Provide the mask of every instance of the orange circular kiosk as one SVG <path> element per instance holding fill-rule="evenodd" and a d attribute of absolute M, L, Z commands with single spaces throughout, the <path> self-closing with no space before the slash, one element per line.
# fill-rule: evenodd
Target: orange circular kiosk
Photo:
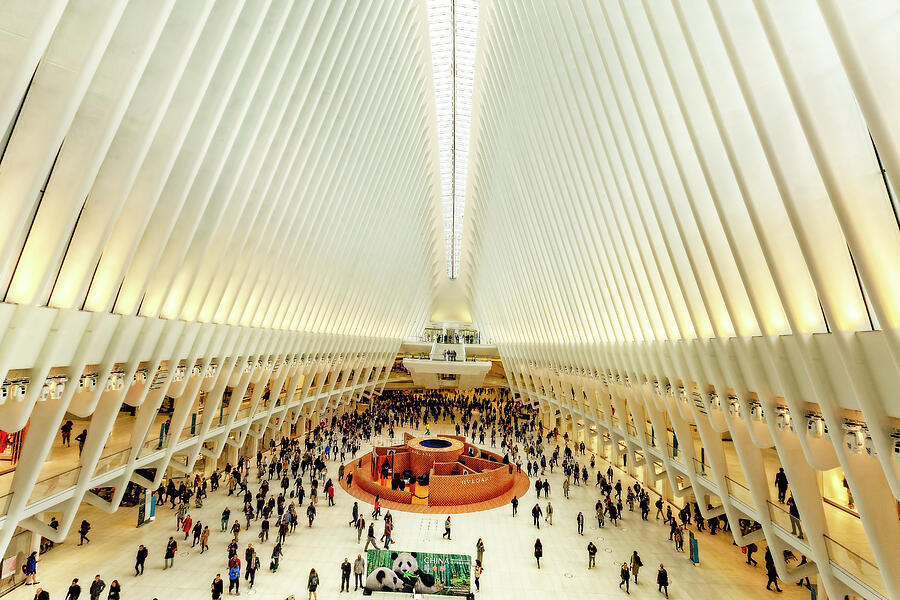
<path fill-rule="evenodd" d="M 359 498 L 369 500 L 376 496 L 388 507 L 401 510 L 405 505 L 418 512 L 428 512 L 427 507 L 436 507 L 435 512 L 462 512 L 491 508 L 492 501 L 507 503 L 514 493 L 521 495 L 529 486 L 528 478 L 513 465 L 503 462 L 502 456 L 467 443 L 463 437 L 447 435 L 416 437 L 406 434 L 405 443 L 392 446 L 377 446 L 372 451 L 350 464 L 354 485 L 348 489 L 345 480 L 341 482 L 347 491 Z"/>

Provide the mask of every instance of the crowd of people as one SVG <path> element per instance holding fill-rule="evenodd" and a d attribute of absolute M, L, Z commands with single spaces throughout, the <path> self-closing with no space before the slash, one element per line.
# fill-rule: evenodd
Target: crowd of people
<path fill-rule="evenodd" d="M 241 584 L 252 589 L 267 560 L 268 572 L 277 572 L 283 559 L 287 538 L 297 532 L 300 512 L 305 513 L 307 528 L 313 528 L 323 495 L 328 507 L 334 506 L 335 489 L 342 482 L 352 488 L 352 471 L 344 466 L 377 436 L 395 438 L 399 428 L 423 429 L 441 420 L 475 444 L 501 449 L 503 461 L 532 476 L 537 501 L 531 509 L 534 527 L 553 526 L 553 507 L 550 500 L 551 488 L 546 471 L 562 470 L 562 495 L 569 501 L 571 486 L 589 486 L 590 471 L 595 471 L 594 486 L 600 493 L 594 509 L 598 527 L 617 526 L 627 513 L 637 510 L 643 521 L 648 521 L 652 502 L 657 516 L 668 528 L 675 551 L 683 551 L 685 532 L 691 525 L 712 535 L 730 529 L 725 515 L 704 520 L 697 505 L 689 503 L 675 511 L 638 482 L 625 486 L 610 465 L 604 470 L 582 442 L 576 443 L 556 428 L 548 429 L 538 420 L 538 412 L 502 391 L 478 391 L 473 394 L 383 392 L 366 410 L 349 410 L 319 422 L 302 436 L 269 440 L 267 448 L 214 471 L 207 477 L 198 474 L 178 480 L 169 479 L 155 491 L 157 507 L 171 509 L 176 533 L 160 544 L 164 569 L 174 568 L 180 542 L 203 553 L 210 552 L 211 524 L 194 518 L 191 507 L 199 511 L 210 492 L 226 496 L 228 503 L 219 520 L 221 568 L 208 587 L 213 600 L 223 597 L 227 578 L 229 595 L 240 595 Z M 369 547 L 389 549 L 394 537 L 394 520 L 389 510 L 383 515 L 379 497 L 374 498 L 369 524 L 359 502 L 353 502 L 348 526 L 355 528 L 361 549 L 352 563 L 347 555 L 339 566 L 341 592 L 350 592 L 350 575 L 354 575 L 354 591 L 363 587 L 366 565 L 363 555 Z M 619 567 L 620 587 L 628 594 L 644 563 L 636 549 Z M 90 600 L 98 600 L 105 591 L 107 600 L 119 600 L 123 588 L 117 579 L 107 584 L 98 573 L 89 585 Z M 483 571 L 484 541 L 478 539 L 472 573 L 477 591 Z M 142 576 L 151 550 L 140 544 L 135 555 L 134 576 Z M 655 576 L 659 592 L 668 597 L 669 574 L 661 563 Z M 37 585 L 37 556 L 33 553 L 26 563 L 26 584 Z M 315 599 L 321 578 L 314 568 L 307 576 L 308 599 Z M 766 550 L 768 585 L 780 590 L 770 551 Z M 81 584 L 74 578 L 64 600 L 77 600 L 81 593 Z M 535 565 L 540 569 L 545 547 L 538 537 L 534 544 Z M 588 543 L 588 569 L 595 569 L 597 547 L 592 541 Z M 90 524 L 85 519 L 79 529 L 81 543 L 89 543 Z M 584 535 L 585 511 L 579 511 L 576 518 L 577 534 Z M 747 564 L 757 565 L 752 555 L 757 549 L 753 544 L 746 548 Z M 445 520 L 444 538 L 451 540 L 451 516 Z M 46 590 L 38 589 L 35 600 L 50 600 Z M 513 517 L 517 514 L 519 498 L 512 497 Z M 330 477 L 328 463 L 337 463 L 337 471 Z M 381 517 L 382 536 L 378 537 L 375 524 Z"/>

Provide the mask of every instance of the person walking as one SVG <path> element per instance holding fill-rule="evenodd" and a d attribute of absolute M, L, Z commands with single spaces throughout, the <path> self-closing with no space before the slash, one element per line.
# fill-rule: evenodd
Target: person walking
<path fill-rule="evenodd" d="M 348 524 L 350 526 L 354 526 L 359 518 L 359 509 L 358 502 L 354 502 L 352 509 L 352 518 Z"/>
<path fill-rule="evenodd" d="M 543 514 L 541 509 L 538 503 L 533 506 L 532 511 L 533 521 L 534 525 L 540 530 L 540 518 Z"/>
<path fill-rule="evenodd" d="M 597 547 L 591 540 L 587 545 L 588 557 L 589 559 L 588 564 L 588 569 L 592 569 L 595 565 L 595 561 L 597 552 Z"/>
<path fill-rule="evenodd" d="M 117 580 L 113 580 L 110 584 L 108 593 L 107 600 L 120 600 L 121 592 L 121 586 Z"/>
<path fill-rule="evenodd" d="M 105 582 L 101 578 L 99 574 L 97 574 L 91 584 L 89 588 L 90 600 L 99 600 L 100 595 L 106 587 Z"/>
<path fill-rule="evenodd" d="M 373 507 L 372 518 L 376 520 L 381 514 L 380 500 L 380 496 L 377 494 L 374 500 Z"/>
<path fill-rule="evenodd" d="M 78 544 L 80 546 L 85 543 L 89 543 L 90 539 L 87 537 L 87 533 L 90 531 L 91 527 L 90 523 L 86 520 L 82 520 L 79 530 L 80 540 Z"/>
<path fill-rule="evenodd" d="M 204 553 L 208 548 L 208 543 L 210 532 L 208 526 L 205 526 L 200 534 L 199 543 L 200 541 L 200 554 Z"/>
<path fill-rule="evenodd" d="M 577 531 L 579 535 L 583 535 L 584 523 L 584 516 L 582 512 L 579 512 L 576 518 L 577 527 Z"/>
<path fill-rule="evenodd" d="M 630 572 L 629 567 L 627 562 L 623 562 L 620 571 L 620 576 L 621 580 L 619 586 L 620 590 L 624 584 L 625 586 L 626 593 L 630 595 L 629 585 L 630 581 Z"/>
<path fill-rule="evenodd" d="M 200 538 L 202 534 L 203 530 L 203 526 L 200 521 L 196 521 L 194 525 L 191 530 L 192 532 L 192 548 L 196 546 L 200 542 Z"/>
<path fill-rule="evenodd" d="M 341 587 L 340 592 L 349 591 L 350 573 L 351 575 L 352 567 L 347 557 L 346 556 L 341 566 Z"/>
<path fill-rule="evenodd" d="M 25 567 L 25 584 L 28 585 L 39 584 L 40 582 L 36 580 L 37 565 L 38 559 L 37 561 L 38 552 L 33 550 L 26 560 Z"/>
<path fill-rule="evenodd" d="M 476 543 L 476 560 L 479 564 L 483 564 L 483 557 L 485 549 L 485 546 L 482 539 L 480 537 Z"/>
<path fill-rule="evenodd" d="M 184 519 L 181 524 L 182 531 L 184 534 L 184 540 L 187 541 L 191 531 L 193 525 L 193 521 L 189 513 Z"/>
<path fill-rule="evenodd" d="M 448 516 L 445 521 L 445 531 L 442 537 L 451 540 L 451 518 L 452 517 Z"/>
<path fill-rule="evenodd" d="M 177 543 L 172 536 L 170 536 L 167 544 L 164 556 L 164 570 L 174 565 L 174 557 L 177 550 Z"/>
<path fill-rule="evenodd" d="M 78 443 L 78 449 L 79 459 L 82 455 L 83 449 L 86 439 L 87 435 L 87 429 L 83 429 L 83 431 L 75 437 L 75 438 Z"/>
<path fill-rule="evenodd" d="M 367 541 L 364 547 L 364 551 L 367 551 L 370 543 L 377 551 L 379 548 L 377 544 L 377 541 L 374 536 L 375 536 L 374 524 L 370 523 L 368 528 L 367 537 Z"/>
<path fill-rule="evenodd" d="M 239 595 L 240 575 L 240 567 L 238 561 L 234 561 L 230 567 L 228 572 L 229 578 L 229 586 L 228 591 L 229 595 L 236 594 L 234 595 Z"/>
<path fill-rule="evenodd" d="M 778 502 L 784 504 L 788 488 L 788 480 L 784 471 L 784 467 L 781 467 L 775 477 L 774 482 L 778 492 Z"/>
<path fill-rule="evenodd" d="M 221 574 L 217 574 L 211 584 L 211 594 L 212 600 L 219 600 L 222 596 L 224 592 L 224 583 L 220 575 Z"/>
<path fill-rule="evenodd" d="M 71 420 L 67 420 L 61 427 L 62 444 L 66 447 L 70 447 L 71 432 L 73 428 L 73 423 Z"/>
<path fill-rule="evenodd" d="M 545 521 L 549 522 L 549 523 L 552 527 L 553 523 L 552 521 L 553 515 L 553 509 L 552 505 L 548 500 L 546 511 Z"/>
<path fill-rule="evenodd" d="M 517 510 L 519 502 L 516 496 L 513 496 L 511 502 L 513 517 L 515 517 L 517 513 Z"/>
<path fill-rule="evenodd" d="M 751 564 L 755 567 L 758 566 L 758 561 L 752 557 L 753 553 L 758 550 L 758 546 L 752 542 L 746 546 L 746 551 L 747 557 L 746 564 Z"/>
<path fill-rule="evenodd" d="M 35 591 L 34 600 L 50 600 L 49 592 L 40 588 Z"/>
<path fill-rule="evenodd" d="M 540 569 L 540 560 L 543 554 L 542 549 L 542 544 L 539 538 L 537 538 L 534 547 L 534 555 L 536 559 L 537 563 L 537 568 Z"/>
<path fill-rule="evenodd" d="M 361 515 L 357 520 L 356 524 L 357 536 L 357 540 L 359 544 L 361 541 L 362 532 L 365 530 L 365 520 Z"/>
<path fill-rule="evenodd" d="M 363 578 L 365 571 L 365 561 L 359 553 L 357 558 L 354 562 L 353 568 L 354 576 L 354 591 L 357 591 L 360 587 L 364 587 Z"/>
<path fill-rule="evenodd" d="M 255 576 L 260 566 L 260 562 L 257 554 L 254 550 L 248 560 L 247 558 L 247 564 L 245 573 L 245 577 L 248 581 L 249 588 L 252 589 L 255 583 Z"/>
<path fill-rule="evenodd" d="M 630 562 L 632 578 L 637 585 L 638 581 L 639 570 L 643 565 L 642 561 L 637 551 L 634 549 Z"/>
<path fill-rule="evenodd" d="M 276 572 L 279 566 L 280 558 L 283 555 L 281 543 L 277 541 L 273 548 L 271 557 L 270 568 L 271 572 Z"/>
<path fill-rule="evenodd" d="M 792 494 L 787 501 L 792 528 L 792 534 L 797 536 L 800 540 L 804 539 L 804 536 L 798 508 Z"/>
<path fill-rule="evenodd" d="M 314 505 L 310 503 L 307 508 L 308 527 L 311 528 L 316 515 L 316 509 Z"/>
<path fill-rule="evenodd" d="M 665 597 L 668 598 L 668 592 L 669 580 L 667 572 L 662 563 L 661 562 L 658 570 L 657 577 L 658 591 L 665 591 Z"/>
<path fill-rule="evenodd" d="M 767 576 L 768 580 L 767 582 L 766 589 L 771 591 L 771 585 L 774 584 L 776 592 L 782 592 L 778 584 L 778 577 L 776 568 L 773 561 L 766 566 L 767 572 Z"/>
<path fill-rule="evenodd" d="M 65 600 L 79 600 L 81 592 L 81 588 L 78 583 L 78 579 L 76 577 L 72 582 L 67 591 L 65 598 Z"/>
<path fill-rule="evenodd" d="M 316 590 L 319 584 L 319 578 L 315 569 L 313 567 L 309 574 L 307 587 L 308 589 L 308 600 L 317 600 Z"/>
<path fill-rule="evenodd" d="M 135 569 L 135 576 L 143 575 L 144 569 L 144 564 L 146 559 L 148 555 L 148 549 L 143 545 L 139 545 L 136 556 Z"/>

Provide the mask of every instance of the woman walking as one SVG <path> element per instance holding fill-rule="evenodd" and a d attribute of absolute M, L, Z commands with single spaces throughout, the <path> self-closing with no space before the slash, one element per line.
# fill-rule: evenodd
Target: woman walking
<path fill-rule="evenodd" d="M 35 551 L 30 554 L 26 560 L 25 569 L 25 584 L 28 585 L 41 583 L 36 580 L 37 564 L 37 552 Z"/>
<path fill-rule="evenodd" d="M 534 545 L 534 555 L 536 559 L 538 569 L 540 569 L 540 560 L 542 556 L 542 543 L 538 537 Z"/>
<path fill-rule="evenodd" d="M 308 600 L 316 599 L 317 600 L 316 591 L 319 584 L 319 579 L 317 573 L 315 569 L 311 569 L 308 579 Z"/>
<path fill-rule="evenodd" d="M 639 570 L 643 565 L 642 561 L 638 554 L 636 550 L 634 550 L 630 561 L 632 577 L 636 585 L 638 582 L 638 578 Z"/>

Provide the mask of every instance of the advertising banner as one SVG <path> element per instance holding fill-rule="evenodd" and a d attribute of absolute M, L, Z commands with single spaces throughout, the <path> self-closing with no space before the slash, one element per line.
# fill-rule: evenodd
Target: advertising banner
<path fill-rule="evenodd" d="M 367 558 L 367 577 L 365 583 L 365 593 L 396 591 L 394 592 L 460 596 L 467 596 L 471 590 L 471 557 L 466 555 L 386 550 L 369 550 Z"/>

